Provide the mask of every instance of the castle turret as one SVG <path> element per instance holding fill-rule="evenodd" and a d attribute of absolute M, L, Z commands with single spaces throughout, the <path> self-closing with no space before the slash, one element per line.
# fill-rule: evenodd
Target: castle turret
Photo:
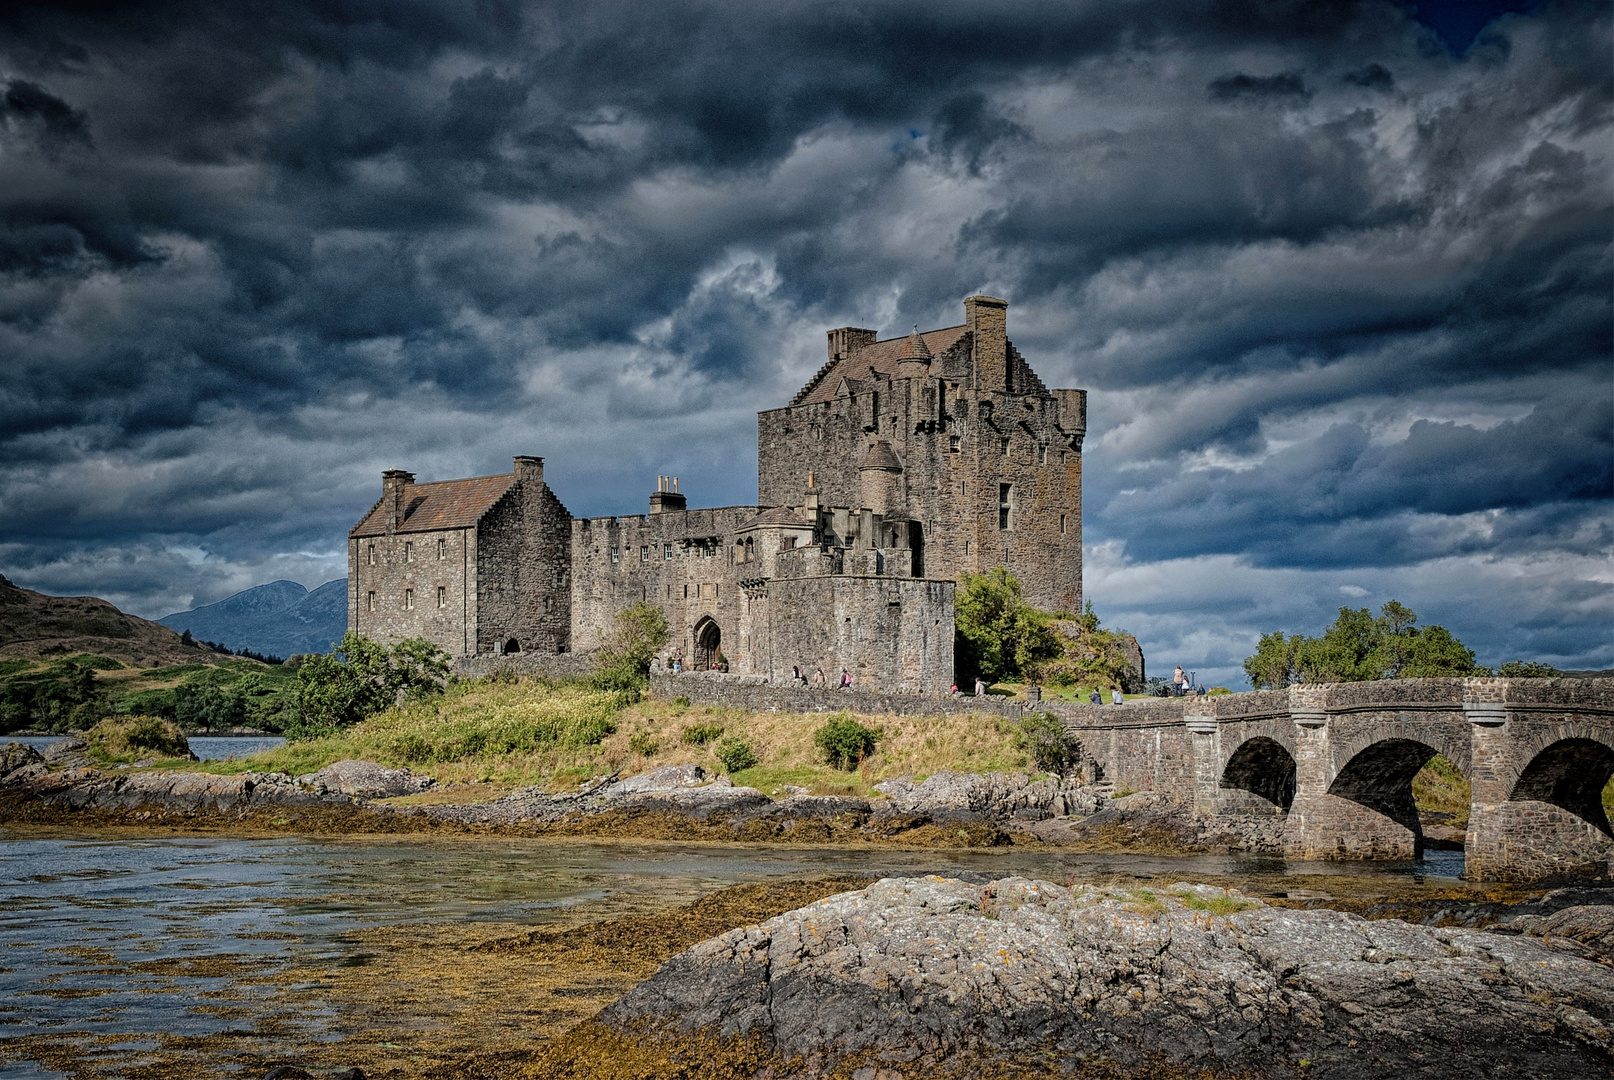
<path fill-rule="evenodd" d="M 902 505 L 901 487 L 902 467 L 889 442 L 882 439 L 873 443 L 869 448 L 860 467 L 860 477 L 863 508 L 879 515 L 887 515 Z"/>
<path fill-rule="evenodd" d="M 916 324 L 913 331 L 905 343 L 898 357 L 897 374 L 898 379 L 923 379 L 929 376 L 932 355 Z"/>

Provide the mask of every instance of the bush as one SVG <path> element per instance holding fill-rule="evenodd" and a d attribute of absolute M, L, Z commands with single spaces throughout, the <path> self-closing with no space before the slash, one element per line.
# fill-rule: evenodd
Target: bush
<path fill-rule="evenodd" d="M 102 761 L 133 761 L 144 757 L 187 758 L 192 756 L 185 735 L 174 722 L 158 717 L 140 715 L 124 717 L 110 717 L 102 720 L 85 733 L 89 754 Z"/>
<path fill-rule="evenodd" d="M 658 744 L 648 731 L 636 731 L 629 737 L 629 750 L 644 757 L 649 757 L 655 754 L 659 748 Z"/>
<path fill-rule="evenodd" d="M 681 734 L 681 740 L 684 744 L 699 746 L 718 739 L 723 735 L 725 728 L 718 724 L 697 724 L 683 728 Z"/>
<path fill-rule="evenodd" d="M 854 770 L 868 757 L 874 753 L 880 733 L 864 726 L 845 714 L 831 718 L 814 733 L 814 744 L 824 756 L 826 763 L 833 767 L 848 771 Z"/>
<path fill-rule="evenodd" d="M 636 694 L 648 685 L 648 671 L 651 660 L 666 643 L 670 635 L 665 614 L 659 605 L 638 601 L 618 611 L 611 631 L 597 657 L 597 665 L 592 680 L 596 688 L 612 691 L 630 691 Z"/>
<path fill-rule="evenodd" d="M 1040 770 L 1062 776 L 1073 770 L 1079 762 L 1081 745 L 1080 739 L 1068 730 L 1056 717 L 1044 712 L 1027 717 L 1019 722 L 1016 745 L 1030 756 Z"/>
<path fill-rule="evenodd" d="M 450 659 L 441 649 L 423 639 L 407 639 L 389 648 L 349 631 L 332 654 L 309 656 L 298 669 L 299 686 L 297 716 L 284 733 L 293 741 L 325 736 L 350 726 L 393 705 L 400 695 L 417 701 L 441 691 L 447 677 Z"/>
<path fill-rule="evenodd" d="M 735 736 L 722 739 L 713 751 L 726 770 L 731 773 L 752 767 L 758 763 L 757 756 L 749 744 Z"/>
<path fill-rule="evenodd" d="M 1036 668 L 1061 654 L 1059 639 L 1047 625 L 1048 618 L 1025 601 L 1019 581 L 1001 565 L 984 574 L 961 574 L 955 608 L 957 674 L 961 683 L 979 674 L 988 684 L 1012 679 Z"/>

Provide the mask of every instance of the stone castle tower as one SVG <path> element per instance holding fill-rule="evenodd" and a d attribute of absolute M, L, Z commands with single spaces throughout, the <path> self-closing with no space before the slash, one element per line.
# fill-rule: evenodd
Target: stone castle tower
<path fill-rule="evenodd" d="M 1087 417 L 1085 390 L 1048 390 L 1007 338 L 1007 303 L 985 295 L 966 299 L 964 324 L 878 342 L 873 331 L 848 327 L 828 332 L 829 361 L 786 407 L 759 414 L 759 504 L 782 505 L 798 501 L 809 472 L 826 504 L 867 507 L 907 529 L 917 575 L 956 580 L 961 570 L 978 573 L 1003 564 L 1021 581 L 1028 601 L 1048 611 L 1081 611 L 1081 452 Z"/>
<path fill-rule="evenodd" d="M 830 330 L 829 361 L 786 407 L 759 414 L 758 505 L 691 509 L 671 478 L 660 478 L 646 514 L 576 519 L 547 486 L 541 457 L 516 457 L 511 474 L 421 484 L 401 469 L 384 473 L 382 497 L 349 534 L 349 629 L 385 642 L 424 636 L 454 655 L 587 652 L 602 646 L 616 612 L 635 602 L 656 603 L 667 615 L 675 649 L 695 668 L 726 661 L 731 672 L 782 680 L 794 666 L 851 672 L 860 685 L 905 692 L 943 692 L 953 678 L 954 583 L 960 573 L 1004 565 L 1020 579 L 1028 601 L 1048 611 L 1081 610 L 1081 445 L 1085 430 L 1085 391 L 1047 389 L 1008 340 L 1005 301 L 979 295 L 965 301 L 965 324 L 881 341 L 869 329 Z"/>

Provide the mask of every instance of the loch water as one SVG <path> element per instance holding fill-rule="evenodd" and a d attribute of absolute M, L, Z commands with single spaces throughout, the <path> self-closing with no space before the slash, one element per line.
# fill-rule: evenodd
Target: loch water
<path fill-rule="evenodd" d="M 18 1036 L 82 1032 L 114 1050 L 138 1053 L 142 1035 L 159 1032 L 205 1035 L 252 1025 L 254 1010 L 272 1011 L 271 995 L 236 977 L 259 957 L 267 967 L 290 957 L 314 966 L 364 963 L 354 932 L 388 924 L 477 920 L 538 924 L 666 907 L 736 883 L 848 873 L 969 871 L 1091 881 L 1162 874 L 1237 876 L 1253 883 L 1294 872 L 1444 878 L 1461 873 L 1461 853 L 1435 852 L 1427 862 L 1410 864 L 1286 864 L 1282 859 L 1221 856 L 1164 857 L 1062 853 L 1056 850 L 948 851 L 851 850 L 476 838 L 233 838 L 214 836 L 0 833 L 0 1079 L 59 1075 L 7 1050 Z M 297 1016 L 308 1036 L 341 1038 L 336 1011 L 315 1008 Z M 234 967 L 222 972 L 191 961 L 226 956 Z"/>

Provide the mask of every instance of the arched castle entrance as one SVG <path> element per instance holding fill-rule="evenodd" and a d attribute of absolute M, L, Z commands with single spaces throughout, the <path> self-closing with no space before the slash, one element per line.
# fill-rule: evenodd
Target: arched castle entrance
<path fill-rule="evenodd" d="M 693 670 L 710 670 L 721 652 L 721 630 L 718 624 L 708 616 L 703 616 L 694 627 L 692 638 L 693 642 Z"/>

